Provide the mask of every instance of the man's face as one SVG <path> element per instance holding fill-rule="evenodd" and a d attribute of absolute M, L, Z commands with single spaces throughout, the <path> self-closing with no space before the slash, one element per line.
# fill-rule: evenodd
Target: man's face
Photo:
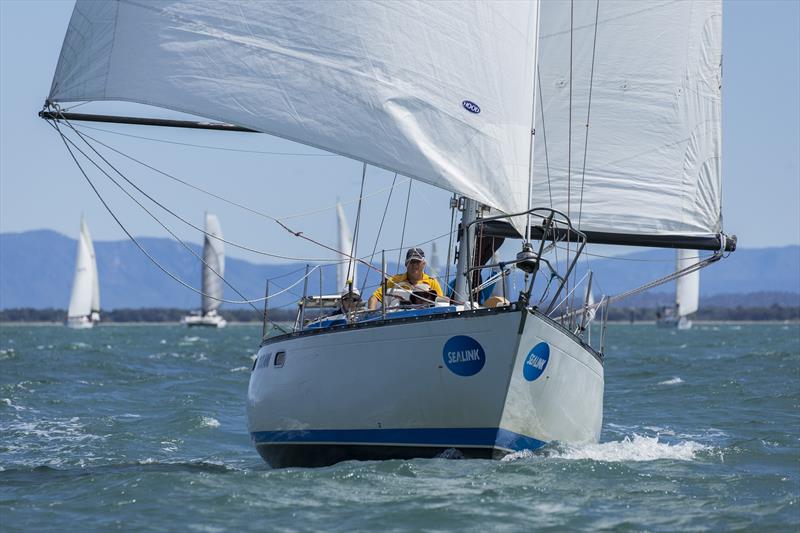
<path fill-rule="evenodd" d="M 421 277 L 424 270 L 425 261 L 415 259 L 411 259 L 407 264 L 407 272 L 410 277 L 417 278 Z"/>

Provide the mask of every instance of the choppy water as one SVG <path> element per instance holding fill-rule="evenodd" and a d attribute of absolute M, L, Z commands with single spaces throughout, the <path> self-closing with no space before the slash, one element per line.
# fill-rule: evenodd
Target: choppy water
<path fill-rule="evenodd" d="M 539 529 L 702 530 L 756 529 L 795 530 L 800 526 L 800 327 L 793 325 L 700 326 L 688 332 L 659 330 L 651 326 L 610 326 L 606 364 L 605 424 L 600 444 L 574 447 L 554 445 L 537 454 L 521 453 L 502 461 L 446 459 L 344 463 L 327 468 L 270 470 L 250 445 L 243 408 L 249 372 L 261 329 L 255 326 L 230 327 L 220 331 L 189 331 L 177 326 L 104 326 L 86 332 L 57 327 L 0 326 L 0 530 L 94 529 L 200 530 L 251 529 L 270 531 L 320 530 L 445 531 L 513 531 Z"/>

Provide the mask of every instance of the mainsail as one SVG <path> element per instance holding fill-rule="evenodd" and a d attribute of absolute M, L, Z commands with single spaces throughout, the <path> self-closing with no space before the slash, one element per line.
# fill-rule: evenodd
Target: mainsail
<path fill-rule="evenodd" d="M 348 282 L 352 282 L 354 287 L 356 286 L 357 262 L 354 260 L 347 260 L 353 254 L 353 239 L 341 203 L 337 203 L 338 241 L 338 249 L 343 254 L 337 267 L 337 291 L 342 291 L 348 287 Z"/>
<path fill-rule="evenodd" d="M 699 306 L 699 280 L 700 274 L 699 269 L 680 277 L 676 281 L 676 304 L 678 316 L 683 317 L 691 314 L 697 311 Z M 676 270 L 682 270 L 698 263 L 700 259 L 698 252 L 693 250 L 678 250 Z"/>
<path fill-rule="evenodd" d="M 581 230 L 619 234 L 661 236 L 712 236 L 722 232 L 721 205 L 721 77 L 722 9 L 720 0 L 634 2 L 629 0 L 606 0 L 599 2 L 543 2 L 541 11 L 538 100 L 535 141 L 534 190 L 535 205 L 551 206 L 568 214 Z"/>
<path fill-rule="evenodd" d="M 87 225 L 82 217 L 81 222 L 81 228 L 78 240 L 75 271 L 68 311 L 68 318 L 88 317 L 95 308 L 93 306 L 97 281 L 97 272 L 93 246 Z M 97 304 L 99 310 L 99 293 L 97 293 Z"/>
<path fill-rule="evenodd" d="M 189 113 L 294 140 L 370 163 L 466 196 L 508 213 L 526 210 L 528 193 L 538 1 L 444 2 L 239 1 L 233 0 L 196 1 L 170 0 L 154 3 L 129 1 L 105 2 L 79 0 L 72 15 L 48 99 L 51 103 L 108 100 L 131 101 Z"/>
<path fill-rule="evenodd" d="M 224 246 L 221 240 L 222 234 L 219 221 L 216 215 L 206 213 L 205 230 L 206 234 L 204 239 L 203 256 L 204 265 L 202 275 L 202 311 L 204 315 L 219 308 L 221 302 L 219 301 L 223 296 L 223 286 L 222 278 L 224 274 L 225 263 L 224 254 Z"/>
<path fill-rule="evenodd" d="M 100 309 L 99 280 L 99 275 L 97 269 L 97 261 L 92 239 L 87 225 L 82 219 L 81 228 L 81 234 L 85 239 L 88 245 L 89 250 L 93 281 L 92 285 L 91 308 L 90 307 L 91 313 L 99 313 Z"/>

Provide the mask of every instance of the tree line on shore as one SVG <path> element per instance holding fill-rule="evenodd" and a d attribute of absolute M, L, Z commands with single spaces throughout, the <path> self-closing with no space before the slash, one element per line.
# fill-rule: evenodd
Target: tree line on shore
<path fill-rule="evenodd" d="M 761 307 L 710 307 L 702 308 L 689 318 L 695 320 L 724 321 L 800 321 L 800 306 L 784 306 L 776 305 Z M 138 308 L 134 309 L 118 309 L 101 312 L 102 322 L 117 323 L 158 322 L 178 322 L 190 312 L 186 309 L 172 308 Z M 0 322 L 64 322 L 67 315 L 66 309 L 47 308 L 43 309 L 25 308 L 0 309 Z M 658 309 L 650 307 L 645 308 L 619 307 L 610 306 L 608 310 L 609 320 L 635 322 L 655 320 Z M 262 323 L 263 314 L 250 309 L 223 310 L 220 312 L 229 322 Z M 277 322 L 294 321 L 297 309 L 275 309 L 269 311 L 269 319 Z"/>

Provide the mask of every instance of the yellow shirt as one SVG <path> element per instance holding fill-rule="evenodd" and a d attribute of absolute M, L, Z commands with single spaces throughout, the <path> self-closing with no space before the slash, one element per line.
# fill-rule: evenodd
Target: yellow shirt
<path fill-rule="evenodd" d="M 387 281 L 387 289 L 396 286 L 403 289 L 410 290 L 414 290 L 412 285 L 408 280 L 407 272 L 390 277 Z M 437 280 L 423 272 L 418 284 L 425 283 L 439 296 L 443 296 L 443 292 Z M 378 301 L 382 301 L 382 286 L 379 286 L 373 294 L 377 299 Z"/>

